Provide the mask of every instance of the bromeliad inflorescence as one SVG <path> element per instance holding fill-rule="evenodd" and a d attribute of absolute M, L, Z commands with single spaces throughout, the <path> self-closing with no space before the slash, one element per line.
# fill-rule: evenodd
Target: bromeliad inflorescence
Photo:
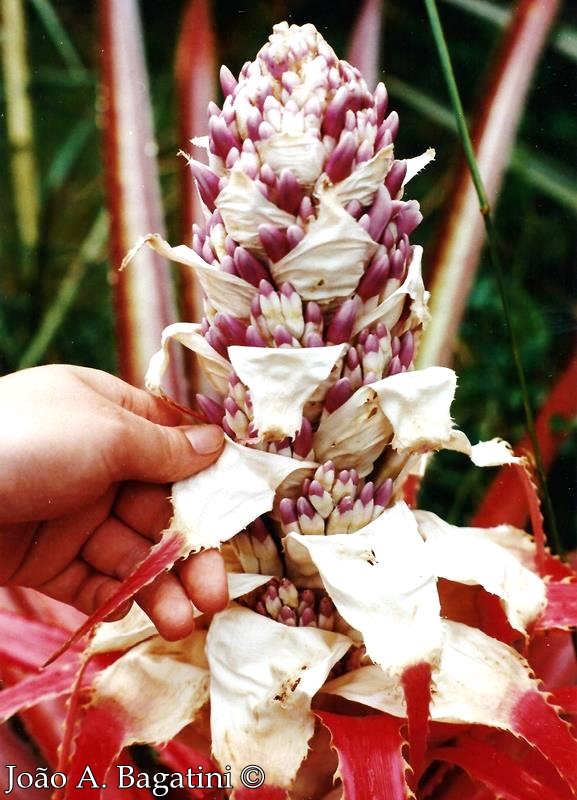
<path fill-rule="evenodd" d="M 340 797 L 331 789 L 335 764 L 312 708 L 323 718 L 322 705 L 399 720 L 391 739 L 394 755 L 383 778 L 396 799 L 408 792 L 400 729 L 408 717 L 412 789 L 417 791 L 426 749 L 427 720 L 483 726 L 510 732 L 546 752 L 547 740 L 518 710 L 528 697 L 537 716 L 552 715 L 549 728 L 574 752 L 576 744 L 543 696 L 518 650 L 546 605 L 545 584 L 535 569 L 535 547 L 528 536 L 507 526 L 489 530 L 454 528 L 431 513 L 411 510 L 402 499 L 406 477 L 421 474 L 430 454 L 443 447 L 466 453 L 478 466 L 516 461 L 505 444 L 496 440 L 472 446 L 449 417 L 457 378 L 445 368 L 413 369 L 413 356 L 428 315 L 421 273 L 421 249 L 408 239 L 422 218 L 416 201 L 403 199 L 407 182 L 434 157 L 432 151 L 408 160 L 395 160 L 393 145 L 399 124 L 382 83 L 371 93 L 358 70 L 337 57 L 315 27 L 280 23 L 254 61 L 244 65 L 237 80 L 225 67 L 220 75 L 225 101 L 209 107 L 209 137 L 194 143 L 208 148 L 208 165 L 190 161 L 205 210 L 206 223 L 194 227 L 191 247 L 172 247 L 154 234 L 141 241 L 195 270 L 204 294 L 204 320 L 169 326 L 147 375 L 148 388 L 159 394 L 171 339 L 193 350 L 213 389 L 197 398 L 200 410 L 229 434 L 224 452 L 215 466 L 173 487 L 174 518 L 164 541 L 178 543 L 161 566 L 201 548 L 219 546 L 227 560 L 233 602 L 179 645 L 164 643 L 138 615 L 99 627 L 92 650 L 129 649 L 101 676 L 93 702 L 123 707 L 130 718 L 128 741 L 165 741 L 190 723 L 221 767 L 231 765 L 234 785 L 245 764 L 260 764 L 269 783 L 296 797 Z M 470 589 L 499 600 L 500 636 L 481 611 L 470 613 Z M 133 691 L 146 703 L 146 725 L 127 706 L 125 662 Z M 181 687 L 183 695 L 175 710 L 155 698 Z M 571 782 L 577 776 L 564 766 L 561 780 Z"/>

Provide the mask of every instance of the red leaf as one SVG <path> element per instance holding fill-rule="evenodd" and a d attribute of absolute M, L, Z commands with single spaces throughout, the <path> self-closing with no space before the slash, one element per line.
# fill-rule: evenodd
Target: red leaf
<path fill-rule="evenodd" d="M 542 615 L 536 623 L 537 627 L 543 629 L 577 627 L 577 582 L 573 581 L 565 582 L 551 582 L 546 585 L 547 597 L 547 605 Z"/>
<path fill-rule="evenodd" d="M 540 631 L 538 635 L 532 637 L 529 643 L 527 655 L 527 660 L 535 674 L 542 683 L 545 691 L 549 691 L 551 687 L 555 687 L 577 683 L 577 658 L 571 633 L 565 630 Z"/>
<path fill-rule="evenodd" d="M 16 783 L 9 792 L 8 772 L 4 765 L 17 765 L 17 772 L 27 772 L 34 773 L 36 768 L 42 765 L 39 761 L 37 756 L 33 754 L 23 741 L 18 738 L 7 725 L 1 725 L 0 730 L 0 762 L 2 766 L 0 770 L 0 793 L 9 795 L 12 800 L 49 800 L 52 790 L 33 787 L 26 789 L 20 788 Z"/>
<path fill-rule="evenodd" d="M 551 423 L 554 417 L 560 417 L 566 420 L 572 420 L 577 414 L 577 351 L 576 351 L 550 393 L 536 420 L 536 433 L 545 470 L 549 469 L 560 444 L 569 436 L 569 427 L 564 431 L 555 431 Z M 480 527 L 489 527 L 506 522 L 522 529 L 525 525 L 528 515 L 521 484 L 517 473 L 507 468 L 503 468 L 499 472 L 488 490 L 471 524 Z M 526 436 L 516 447 L 516 452 L 525 452 L 530 450 L 530 441 Z"/>
<path fill-rule="evenodd" d="M 19 587 L 2 587 L 0 591 L 0 608 L 13 611 L 27 618 L 39 620 L 54 627 L 72 631 L 83 621 L 86 615 L 71 606 L 42 594 L 34 589 Z"/>
<path fill-rule="evenodd" d="M 8 663 L 20 666 L 28 670 L 40 667 L 49 655 L 66 640 L 67 631 L 52 626 L 38 620 L 29 619 L 17 613 L 6 611 L 0 611 L 0 654 L 4 664 Z"/>
<path fill-rule="evenodd" d="M 0 722 L 4 721 L 23 710 L 33 706 L 44 700 L 53 698 L 70 692 L 74 678 L 74 674 L 71 670 L 72 664 L 58 664 L 38 674 L 28 676 L 14 685 L 6 687 L 0 693 Z"/>
<path fill-rule="evenodd" d="M 402 684 L 407 705 L 408 739 L 410 750 L 410 762 L 414 776 L 414 786 L 418 781 L 423 769 L 428 733 L 429 706 L 431 697 L 431 666 L 427 663 L 422 663 L 406 669 L 402 676 Z"/>
<path fill-rule="evenodd" d="M 75 743 L 75 751 L 71 760 L 68 772 L 68 779 L 64 796 L 68 798 L 83 797 L 86 790 L 94 787 L 90 780 L 80 783 L 87 766 L 89 764 L 93 778 L 100 787 L 106 783 L 106 777 L 111 766 L 122 750 L 125 732 L 122 722 L 122 716 L 121 709 L 116 710 L 112 705 L 103 703 L 97 706 L 88 708 L 82 719 L 80 731 Z"/>
<path fill-rule="evenodd" d="M 574 685 L 550 690 L 550 701 L 555 705 L 560 707 L 562 713 L 565 713 L 573 715 L 577 715 L 577 685 Z"/>
<path fill-rule="evenodd" d="M 129 268 L 119 274 L 117 270 L 127 252 L 140 237 L 152 232 L 164 233 L 164 226 L 154 146 L 154 136 L 141 29 L 136 0 L 101 0 L 99 5 L 101 26 L 103 128 L 105 153 L 104 159 L 108 208 L 110 219 L 110 244 L 116 302 L 120 373 L 123 378 L 134 385 L 142 385 L 150 358 L 159 348 L 162 330 L 177 318 L 172 292 L 170 272 L 165 262 L 149 248 L 141 248 Z M 169 394 L 178 401 L 186 402 L 186 390 L 180 358 L 172 358 L 166 378 L 166 387 Z"/>
<path fill-rule="evenodd" d="M 405 721 L 386 714 L 358 717 L 339 715 L 327 712 L 314 712 L 331 733 L 332 745 L 336 750 L 339 758 L 339 774 L 342 780 L 345 800 L 373 800 L 379 797 L 385 797 L 389 800 L 404 800 L 411 794 L 405 778 L 406 765 L 401 750 L 405 742 L 401 734 L 401 728 Z"/>
<path fill-rule="evenodd" d="M 560 795 L 558 786 L 553 790 L 546 784 L 540 782 L 531 770 L 524 769 L 511 755 L 502 749 L 502 743 L 498 748 L 476 738 L 460 738 L 454 746 L 439 748 L 431 752 L 430 759 L 449 762 L 462 768 L 475 780 L 479 781 L 492 790 L 497 796 L 506 800 L 562 800 L 568 794 Z"/>
<path fill-rule="evenodd" d="M 527 691 L 521 695 L 515 704 L 511 714 L 512 730 L 540 751 L 551 763 L 568 783 L 574 792 L 577 793 L 577 740 L 571 735 L 569 727 L 559 716 L 557 712 L 547 701 L 543 695 L 536 691 Z"/>
<path fill-rule="evenodd" d="M 118 591 L 87 619 L 85 623 L 51 656 L 46 665 L 49 665 L 79 640 L 92 631 L 96 624 L 102 621 L 130 599 L 142 588 L 151 582 L 160 574 L 171 567 L 185 552 L 185 547 L 184 537 L 177 531 L 165 532 L 161 541 L 153 547 L 147 556 L 124 581 Z"/>

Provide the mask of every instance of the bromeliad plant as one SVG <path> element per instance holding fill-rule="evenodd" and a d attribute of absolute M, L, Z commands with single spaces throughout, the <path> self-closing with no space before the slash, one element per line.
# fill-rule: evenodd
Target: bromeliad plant
<path fill-rule="evenodd" d="M 433 514 L 412 509 L 404 498 L 408 482 L 421 475 L 431 454 L 442 448 L 460 451 L 480 466 L 505 463 L 524 467 L 502 441 L 471 444 L 449 416 L 457 378 L 448 368 L 414 369 L 413 358 L 429 312 L 421 274 L 421 249 L 408 240 L 421 219 L 417 202 L 404 199 L 405 184 L 434 157 L 431 151 L 408 161 L 394 158 L 398 120 L 382 83 L 371 93 L 359 72 L 336 55 L 314 27 L 279 24 L 257 56 L 236 78 L 224 67 L 220 75 L 225 103 L 209 107 L 208 155 L 208 165 L 190 161 L 207 219 L 193 231 L 192 246 L 171 247 L 156 234 L 140 241 L 194 270 L 204 293 L 204 321 L 170 325 L 148 371 L 147 385 L 159 395 L 171 340 L 193 350 L 213 389 L 197 398 L 202 416 L 223 426 L 229 438 L 216 465 L 173 487 L 174 518 L 162 541 L 109 602 L 77 631 L 73 642 L 179 558 L 206 547 L 220 547 L 228 564 L 232 602 L 211 619 L 201 615 L 195 634 L 177 644 L 164 641 L 137 610 L 121 622 L 98 625 L 78 670 L 59 764 L 73 794 L 88 760 L 99 785 L 126 744 L 172 742 L 164 754 L 167 765 L 200 752 L 232 775 L 233 797 L 243 798 L 240 771 L 251 763 L 263 768 L 267 783 L 251 796 L 304 798 L 451 797 L 571 798 L 577 795 L 577 743 L 556 702 L 576 703 L 574 693 L 545 695 L 530 665 L 539 660 L 550 691 L 556 683 L 538 646 L 542 629 L 563 627 L 577 618 L 571 571 L 547 555 L 543 543 L 510 526 L 457 529 Z M 45 691 L 56 678 L 63 684 L 58 660 L 46 670 Z"/>

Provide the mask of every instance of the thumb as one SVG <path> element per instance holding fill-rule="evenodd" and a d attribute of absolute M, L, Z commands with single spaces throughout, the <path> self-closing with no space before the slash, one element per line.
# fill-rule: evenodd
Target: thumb
<path fill-rule="evenodd" d="M 129 436 L 130 442 L 125 438 L 123 444 L 123 450 L 118 463 L 120 480 L 134 480 L 159 483 L 171 483 L 183 479 L 204 469 L 216 460 L 223 448 L 224 436 L 222 429 L 216 425 L 200 425 L 184 427 L 174 427 L 158 425 L 142 418 L 134 417 L 138 422 Z"/>

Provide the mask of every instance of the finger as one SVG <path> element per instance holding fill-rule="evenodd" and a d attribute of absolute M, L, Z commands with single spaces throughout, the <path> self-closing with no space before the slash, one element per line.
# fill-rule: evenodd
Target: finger
<path fill-rule="evenodd" d="M 228 594 L 227 577 L 223 559 L 218 550 L 209 549 L 190 556 L 176 567 L 180 579 L 190 599 L 199 610 L 208 613 L 215 613 L 223 609 L 228 604 Z"/>
<path fill-rule="evenodd" d="M 131 480 L 161 483 L 170 483 L 183 479 L 200 471 L 216 460 L 222 449 L 224 442 L 223 430 L 217 425 L 200 425 L 184 428 L 160 426 L 136 416 L 127 414 L 119 427 L 109 462 L 114 480 Z"/>
<path fill-rule="evenodd" d="M 159 540 L 161 534 L 168 526 L 172 513 L 172 506 L 170 500 L 170 486 L 166 484 L 149 484 L 134 482 L 126 482 L 120 492 L 114 506 L 114 515 L 132 529 L 155 542 Z"/>
<path fill-rule="evenodd" d="M 146 557 L 151 550 L 151 542 L 133 530 L 120 520 L 114 517 L 108 517 L 94 532 L 82 548 L 81 555 L 85 562 L 98 571 L 122 581 L 131 574 L 134 570 Z"/>
<path fill-rule="evenodd" d="M 116 579 L 119 583 L 126 579 L 150 552 L 150 542 L 112 516 L 100 526 L 83 548 L 82 555 L 85 561 L 97 571 Z M 149 585 L 140 590 L 135 596 L 136 601 L 154 623 L 161 636 L 168 640 L 177 640 L 190 634 L 194 628 L 194 614 L 189 596 L 175 574 L 161 574 Z"/>
<path fill-rule="evenodd" d="M 162 425 L 182 425 L 190 422 L 190 418 L 161 398 L 157 397 L 142 389 L 134 387 L 121 379 L 103 371 L 87 368 L 78 368 L 77 373 L 82 380 L 101 395 L 131 413 L 155 423 Z"/>
<path fill-rule="evenodd" d="M 60 574 L 36 588 L 44 594 L 55 599 L 73 606 L 89 616 L 108 600 L 120 587 L 120 582 L 93 569 L 86 563 L 76 559 L 66 567 Z M 125 603 L 108 618 L 110 621 L 122 618 L 130 609 L 132 601 Z"/>
<path fill-rule="evenodd" d="M 164 574 L 156 578 L 153 583 L 139 591 L 135 598 L 140 606 L 154 623 L 160 635 L 169 641 L 174 641 L 184 638 L 194 631 L 195 625 L 194 610 L 189 598 L 183 587 L 173 574 Z"/>

